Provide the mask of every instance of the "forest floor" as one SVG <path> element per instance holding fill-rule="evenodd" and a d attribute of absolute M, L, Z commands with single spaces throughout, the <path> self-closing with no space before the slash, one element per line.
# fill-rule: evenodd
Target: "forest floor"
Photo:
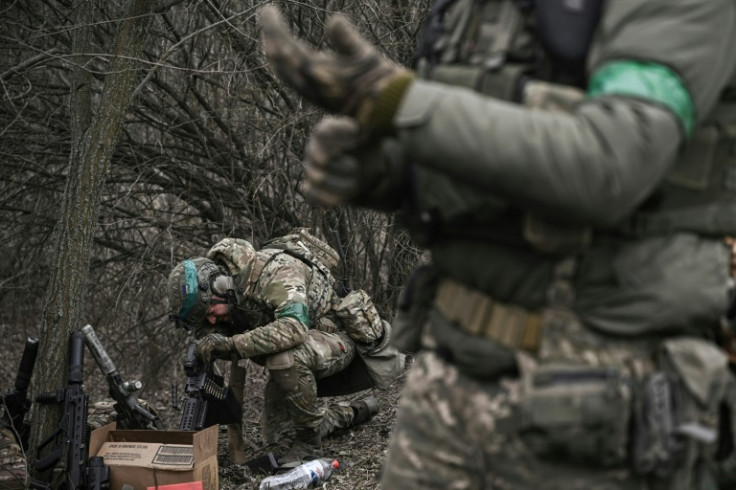
<path fill-rule="evenodd" d="M 381 408 L 378 414 L 360 426 L 339 431 L 323 439 L 324 457 L 338 459 L 340 466 L 320 488 L 338 490 L 378 490 L 381 468 L 387 453 L 390 434 L 395 422 L 399 399 L 407 375 L 405 370 L 387 390 L 371 389 L 340 397 L 321 398 L 322 401 L 354 401 L 373 394 L 380 400 Z M 268 378 L 263 368 L 253 363 L 247 363 L 243 411 L 243 430 L 246 461 L 265 455 L 269 452 L 282 453 L 284 448 L 271 447 L 262 441 L 259 420 L 263 404 L 263 391 Z M 227 426 L 220 426 L 218 449 L 219 487 L 224 490 L 245 490 L 256 489 L 264 475 L 251 472 L 245 464 L 232 464 L 228 453 Z M 167 428 L 173 430 L 179 425 L 181 413 L 172 406 L 172 392 L 167 389 L 154 388 L 141 395 L 156 411 Z M 91 403 L 106 397 L 107 384 L 100 375 L 90 355 L 86 357 L 85 375 L 91 378 L 85 380 L 84 387 Z M 4 359 L 13 361 L 0 364 L 0 386 L 5 393 L 14 378 L 19 353 L 9 350 L 22 342 L 14 338 L 0 347 L 0 351 L 9 351 Z M 179 396 L 183 394 L 182 378 L 173 377 L 178 384 Z M 160 382 L 159 387 L 169 386 L 169 379 Z"/>
<path fill-rule="evenodd" d="M 380 400 L 381 409 L 378 414 L 365 423 L 353 428 L 339 431 L 323 439 L 324 458 L 338 459 L 340 466 L 320 488 L 339 490 L 372 490 L 379 489 L 381 466 L 387 452 L 390 434 L 395 421 L 399 397 L 406 375 L 405 371 L 387 390 L 368 390 L 341 397 L 326 398 L 321 400 L 351 401 L 374 395 Z M 244 409 L 244 422 L 243 426 L 246 460 L 256 458 L 271 452 L 278 453 L 281 448 L 271 447 L 263 442 L 260 434 L 259 419 L 263 401 L 263 390 L 267 377 L 253 364 L 249 364 L 247 374 Z M 251 472 L 246 465 L 233 464 L 230 459 L 227 447 L 227 427 L 221 426 L 219 436 L 218 452 L 219 484 L 221 490 L 244 490 L 257 489 L 260 481 L 265 475 Z M 168 426 L 175 426 L 178 422 L 175 412 L 169 415 L 162 414 Z"/>

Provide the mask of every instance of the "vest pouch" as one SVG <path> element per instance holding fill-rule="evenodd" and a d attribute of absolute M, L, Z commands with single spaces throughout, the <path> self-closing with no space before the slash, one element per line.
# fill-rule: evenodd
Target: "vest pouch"
<path fill-rule="evenodd" d="M 340 319 L 347 334 L 356 342 L 360 344 L 369 345 L 373 344 L 382 339 L 384 335 L 384 327 L 379 314 L 371 299 L 365 291 L 361 290 L 354 290 L 347 295 L 334 307 L 335 313 Z"/>
<path fill-rule="evenodd" d="M 635 473 L 644 476 L 653 476 L 661 479 L 669 477 L 677 467 L 683 464 L 685 457 L 685 442 L 683 437 L 675 431 L 683 424 L 683 395 L 681 386 L 673 376 L 661 371 L 656 371 L 646 375 L 639 387 L 639 392 L 635 403 L 631 453 L 632 466 Z"/>
<path fill-rule="evenodd" d="M 335 308 L 335 313 L 340 319 L 347 334 L 356 344 L 357 353 L 365 365 L 366 370 L 375 387 L 381 389 L 387 389 L 400 373 L 403 366 L 402 355 L 389 343 L 391 338 L 391 327 L 389 323 L 382 320 L 376 308 L 368 294 L 362 290 L 355 290 L 345 296 Z"/>
<path fill-rule="evenodd" d="M 481 65 L 473 65 L 453 64 L 451 65 L 439 65 L 432 71 L 431 80 L 449 85 L 465 87 L 474 91 L 506 101 L 520 100 L 521 82 L 525 74 L 531 70 L 530 66 L 525 64 L 506 64 L 490 69 Z"/>
<path fill-rule="evenodd" d="M 522 378 L 522 395 L 518 406 L 519 434 L 529 449 L 540 457 L 549 460 L 561 460 L 600 467 L 610 467 L 626 462 L 632 395 L 630 380 L 618 368 L 560 364 L 547 364 L 524 370 Z"/>
<path fill-rule="evenodd" d="M 633 216 L 625 230 L 640 236 L 664 235 L 676 231 L 693 232 L 702 235 L 724 236 L 736 233 L 736 202 L 736 104 L 720 103 L 710 114 L 707 121 L 697 128 L 675 162 L 666 179 L 649 200 L 645 202 Z"/>
<path fill-rule="evenodd" d="M 356 348 L 358 355 L 363 361 L 366 367 L 367 372 L 375 387 L 379 389 L 387 389 L 399 375 L 404 367 L 405 357 L 394 347 L 390 344 L 391 332 L 391 328 L 390 323 L 383 321 L 383 330 L 384 334 L 377 344 L 368 345 L 357 343 Z"/>
<path fill-rule="evenodd" d="M 722 415 L 722 407 L 727 398 L 729 386 L 733 387 L 726 355 L 716 346 L 710 342 L 695 338 L 679 337 L 663 341 L 658 358 L 659 371 L 652 373 L 645 378 L 641 390 L 641 401 L 637 403 L 632 450 L 634 469 L 638 474 L 657 477 L 671 484 L 666 488 L 716 488 L 712 467 L 703 468 L 702 454 L 716 454 L 718 447 L 719 419 Z"/>

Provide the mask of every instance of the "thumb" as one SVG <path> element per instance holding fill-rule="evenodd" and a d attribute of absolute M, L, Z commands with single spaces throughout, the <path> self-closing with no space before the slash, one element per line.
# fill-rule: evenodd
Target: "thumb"
<path fill-rule="evenodd" d="M 280 75 L 286 77 L 288 81 L 293 77 L 292 73 L 298 73 L 301 67 L 314 53 L 303 43 L 293 37 L 280 11 L 274 5 L 265 5 L 258 11 L 262 40 L 266 57 Z"/>
<path fill-rule="evenodd" d="M 348 57 L 362 57 L 368 55 L 373 51 L 373 47 L 367 42 L 345 16 L 340 14 L 335 14 L 328 19 L 326 27 L 326 34 L 336 52 L 340 55 Z"/>

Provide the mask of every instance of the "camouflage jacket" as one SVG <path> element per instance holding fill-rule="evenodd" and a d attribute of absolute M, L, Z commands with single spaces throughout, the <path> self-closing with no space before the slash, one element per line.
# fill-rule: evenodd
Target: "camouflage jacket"
<path fill-rule="evenodd" d="M 240 354 L 244 358 L 268 355 L 290 349 L 304 342 L 308 332 L 331 307 L 334 297 L 332 278 L 328 277 L 315 266 L 277 249 L 264 249 L 256 252 L 254 260 L 249 244 L 242 239 L 226 238 L 214 245 L 207 253 L 207 257 L 227 267 L 234 279 L 238 304 L 233 314 L 233 331 L 225 332 L 231 335 Z"/>
<path fill-rule="evenodd" d="M 731 97 L 736 83 L 736 58 L 728 48 L 736 43 L 736 3 L 730 1 L 646 0 L 606 3 L 587 57 L 587 78 L 601 82 L 584 88 L 580 102 L 567 111 L 552 111 L 528 99 L 527 86 L 519 104 L 439 81 L 440 75 L 467 71 L 468 67 L 440 50 L 451 48 L 462 23 L 471 18 L 462 9 L 495 2 L 451 1 L 442 20 L 442 36 L 436 43 L 441 64 L 429 72 L 433 80 L 417 79 L 404 96 L 393 121 L 396 131 L 389 156 L 398 165 L 413 164 L 413 172 L 397 171 L 396 175 L 412 175 L 411 192 L 393 191 L 393 195 L 406 196 L 406 221 L 417 224 L 412 236 L 428 235 L 433 261 L 440 272 L 503 303 L 534 311 L 547 307 L 558 279 L 560 258 L 575 254 L 577 261 L 571 307 L 587 326 L 618 335 L 682 332 L 697 334 L 717 326 L 728 305 L 729 254 L 721 239 L 736 232 L 733 207 L 721 215 L 708 199 L 729 186 L 736 132 L 733 113 L 723 114 L 731 123 L 711 122 L 721 117 L 719 97 Z M 581 247 L 554 253 L 542 250 L 559 236 L 574 235 L 578 227 Z M 638 94 L 621 73 L 642 80 L 655 73 L 668 75 L 636 87 L 649 87 L 656 93 Z M 687 118 L 675 109 L 680 107 L 667 97 L 675 94 L 675 85 L 692 111 Z M 691 223 L 675 212 L 705 203 L 714 208 L 692 213 Z M 649 221 L 651 213 L 659 217 L 660 230 Z M 733 197 L 724 198 L 732 207 Z"/>

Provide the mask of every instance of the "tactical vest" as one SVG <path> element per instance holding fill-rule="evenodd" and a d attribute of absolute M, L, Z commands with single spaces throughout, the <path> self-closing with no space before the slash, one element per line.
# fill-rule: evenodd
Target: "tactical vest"
<path fill-rule="evenodd" d="M 548 110 L 570 110 L 585 98 L 585 58 L 602 9 L 602 0 L 578 2 L 579 12 L 573 12 L 564 0 L 435 0 L 417 55 L 416 70 L 421 77 L 448 84 L 463 86 L 496 98 Z M 629 220 L 613 231 L 644 236 L 682 231 L 721 236 L 736 233 L 736 73 L 732 83 L 723 93 L 720 102 L 694 133 L 663 183 Z M 524 240 L 542 251 L 565 254 L 578 251 L 590 242 L 591 230 L 557 224 L 526 214 L 523 225 Z"/>
<path fill-rule="evenodd" d="M 334 281 L 330 269 L 336 266 L 339 260 L 339 254 L 325 242 L 314 236 L 305 229 L 297 229 L 284 236 L 275 238 L 265 242 L 257 254 L 247 285 L 246 294 L 254 294 L 256 285 L 268 264 L 280 254 L 286 254 L 301 261 L 309 267 L 311 271 L 306 285 L 309 311 L 312 319 L 324 314 L 330 307 Z"/>
<path fill-rule="evenodd" d="M 316 267 L 322 271 L 325 276 L 331 277 L 330 271 L 338 265 L 340 260 L 339 254 L 327 243 L 311 234 L 306 228 L 298 228 L 288 234 L 281 237 L 274 238 L 264 243 L 261 249 L 279 249 L 307 263 L 308 265 Z"/>

